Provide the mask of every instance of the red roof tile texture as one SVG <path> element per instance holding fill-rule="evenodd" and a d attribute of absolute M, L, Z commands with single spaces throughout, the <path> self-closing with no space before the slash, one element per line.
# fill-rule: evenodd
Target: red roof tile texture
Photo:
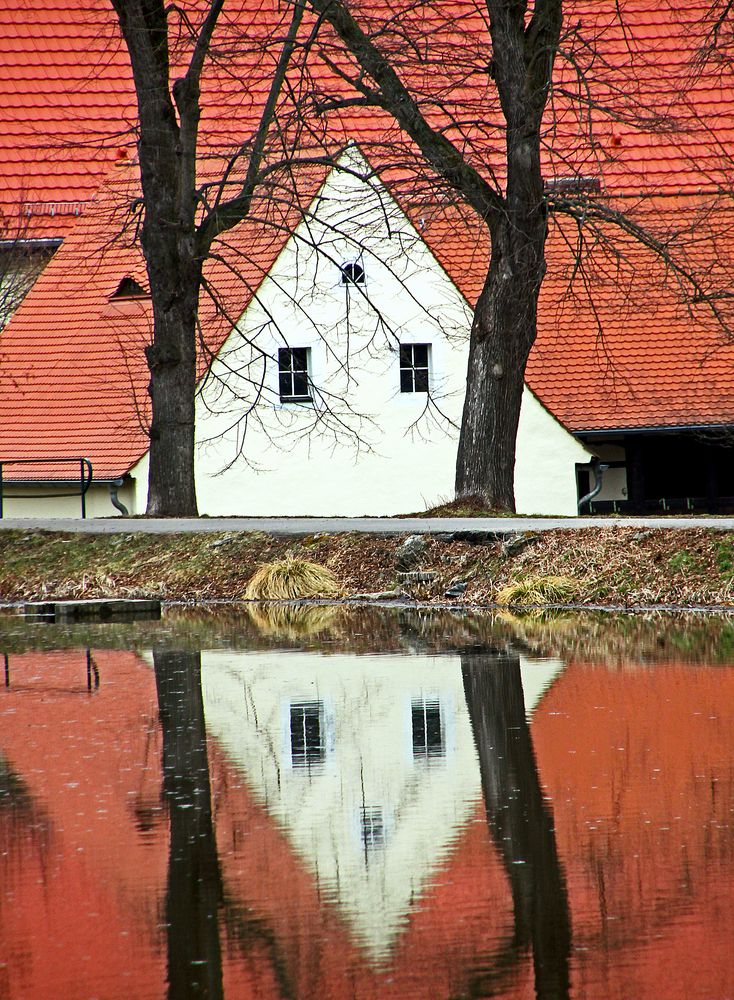
<path fill-rule="evenodd" d="M 42 459 L 56 455 L 81 456 L 92 460 L 95 478 L 117 478 L 148 448 L 144 429 L 146 369 L 143 351 L 151 332 L 150 300 L 110 300 L 122 278 L 129 274 L 147 282 L 139 253 L 127 235 L 108 245 L 106 226 L 99 227 L 100 216 L 109 222 L 111 191 L 104 188 L 66 241 L 61 255 L 57 253 L 0 339 L 0 360 L 4 374 L 0 406 L 5 431 L 2 436 L 2 459 Z M 79 475 L 75 467 L 33 465 L 7 467 L 7 478 L 73 478 Z"/>
<path fill-rule="evenodd" d="M 547 406 L 571 431 L 629 428 L 682 427 L 734 424 L 734 325 L 730 299 L 716 290 L 728 289 L 732 265 L 734 213 L 729 202 L 714 204 L 690 197 L 672 207 L 667 199 L 652 200 L 637 217 L 657 229 L 683 229 L 672 252 L 686 259 L 701 282 L 693 288 L 667 262 L 628 235 L 606 231 L 613 241 L 577 255 L 570 250 L 574 235 L 567 224 L 555 230 L 548 244 L 549 272 L 541 294 L 539 335 L 526 372 L 527 383 Z"/>
<path fill-rule="evenodd" d="M 131 139 L 125 119 L 134 103 L 127 55 L 116 33 L 109 4 L 96 0 L 82 5 L 52 0 L 29 0 L 23 3 L 0 0 L 0 91 L 3 103 L 3 127 L 0 131 L 0 208 L 9 225 L 33 236 L 64 236 L 99 186 L 100 179 Z"/>
<path fill-rule="evenodd" d="M 660 252 L 649 248 L 613 225 L 588 230 L 583 247 L 577 247 L 578 231 L 572 219 L 552 217 L 546 252 L 548 271 L 541 290 L 538 314 L 538 336 L 526 369 L 526 383 L 543 403 L 570 431 L 732 425 L 734 418 L 734 316 L 729 288 L 734 260 L 734 213 L 729 202 L 721 198 L 690 195 L 677 198 L 649 198 L 630 209 L 631 218 L 659 236 Z M 435 255 L 471 303 L 479 294 L 489 258 L 484 232 L 474 221 L 465 221 L 454 214 L 430 220 L 423 232 Z M 695 286 L 673 268 L 671 260 L 681 261 L 696 278 Z"/>
<path fill-rule="evenodd" d="M 565 6 L 565 35 L 556 68 L 556 89 L 545 121 L 548 176 L 603 173 L 603 183 L 617 194 L 638 190 L 695 191 L 721 184 L 729 187 L 730 144 L 734 126 L 730 81 L 718 61 L 698 72 L 694 59 L 706 36 L 707 0 L 682 5 L 674 0 L 569 0 Z M 67 0 L 0 0 L 0 89 L 4 104 L 4 126 L 0 141 L 3 208 L 24 204 L 35 226 L 65 234 L 79 207 L 90 199 L 111 162 L 134 149 L 134 94 L 127 54 L 108 0 L 90 0 L 83 9 Z M 451 105 L 497 120 L 494 87 L 487 73 L 488 46 L 482 7 L 471 0 L 420 8 L 371 0 L 358 9 L 366 22 L 382 25 L 381 40 L 420 95 L 447 97 L 443 115 L 453 132 L 476 143 L 479 162 L 487 162 L 486 152 L 502 153 L 502 128 L 478 129 L 467 113 L 458 122 Z M 222 15 L 214 69 L 204 74 L 202 134 L 209 147 L 238 143 L 267 84 L 269 62 L 261 59 L 289 12 L 276 2 L 258 3 L 239 0 Z M 343 123 L 345 131 L 364 143 L 397 134 L 387 117 L 349 112 Z M 440 64 L 427 72 L 424 63 L 411 63 L 404 48 L 404 34 L 429 29 Z M 594 116 L 594 143 L 584 141 L 588 104 L 577 95 L 589 83 L 589 97 L 604 110 Z M 323 59 L 312 68 L 312 86 L 337 86 Z M 190 0 L 182 5 L 195 20 L 206 6 L 202 0 Z M 186 57 L 174 47 L 174 62 Z"/>

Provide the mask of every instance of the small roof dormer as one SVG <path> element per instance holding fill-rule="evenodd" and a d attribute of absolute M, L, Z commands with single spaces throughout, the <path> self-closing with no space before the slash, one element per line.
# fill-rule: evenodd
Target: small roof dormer
<path fill-rule="evenodd" d="M 121 279 L 115 291 L 109 297 L 111 301 L 123 299 L 130 299 L 149 298 L 150 293 L 132 276 L 127 275 Z"/>

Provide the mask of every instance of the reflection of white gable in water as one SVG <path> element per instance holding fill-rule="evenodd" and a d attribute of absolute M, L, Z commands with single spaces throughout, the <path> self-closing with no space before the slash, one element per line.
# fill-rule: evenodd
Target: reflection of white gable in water
<path fill-rule="evenodd" d="M 313 872 L 324 897 L 333 900 L 345 914 L 356 938 L 377 958 L 384 955 L 410 914 L 411 903 L 424 889 L 481 800 L 481 784 L 458 656 L 324 656 L 302 652 L 252 653 L 202 652 L 202 681 L 207 730 L 218 742 L 286 833 L 296 853 Z M 547 660 L 531 667 L 536 699 L 562 666 L 560 662 Z"/>
<path fill-rule="evenodd" d="M 197 400 L 197 492 L 200 509 L 208 514 L 325 515 L 392 514 L 420 509 L 453 496 L 456 449 L 464 395 L 471 309 L 415 228 L 380 182 L 334 169 L 258 289 L 219 354 Z M 576 463 L 588 460 L 587 452 L 525 389 L 519 433 L 515 484 L 519 512 L 576 514 Z M 355 149 L 345 159 L 352 171 L 370 172 Z M 144 478 L 145 460 L 133 475 Z"/>

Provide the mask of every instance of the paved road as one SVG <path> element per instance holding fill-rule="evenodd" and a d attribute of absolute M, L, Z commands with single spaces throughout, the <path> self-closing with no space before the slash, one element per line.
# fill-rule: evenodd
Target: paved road
<path fill-rule="evenodd" d="M 490 532 L 510 534 L 515 532 L 614 526 L 631 526 L 639 528 L 661 528 L 676 529 L 698 527 L 711 527 L 729 531 L 734 530 L 734 517 L 715 517 L 563 518 L 559 517 L 547 518 L 517 517 L 513 518 L 228 518 L 176 519 L 119 518 L 85 520 L 69 518 L 48 519 L 28 518 L 0 519 L 0 529 L 38 529 L 67 532 L 113 534 L 138 532 L 160 534 L 183 532 L 260 531 L 280 535 L 299 535 L 319 533 L 360 532 L 382 535 L 422 533 Z"/>

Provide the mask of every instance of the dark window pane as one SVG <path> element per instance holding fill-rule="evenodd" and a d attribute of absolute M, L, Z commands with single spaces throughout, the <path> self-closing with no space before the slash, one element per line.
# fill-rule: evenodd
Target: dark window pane
<path fill-rule="evenodd" d="M 323 702 L 313 702 L 290 705 L 290 724 L 291 754 L 294 767 L 304 767 L 323 762 L 325 755 L 325 748 L 323 740 Z"/>
<path fill-rule="evenodd" d="M 413 392 L 413 372 L 411 368 L 405 368 L 400 370 L 400 384 L 401 392 Z"/>
<path fill-rule="evenodd" d="M 278 354 L 279 368 L 281 372 L 291 370 L 291 350 L 286 348 L 282 349 L 279 349 Z"/>
<path fill-rule="evenodd" d="M 300 397 L 308 397 L 310 394 L 308 376 L 308 368 L 309 348 L 283 348 L 278 350 L 279 374 L 279 385 L 280 399 L 285 400 Z"/>
<path fill-rule="evenodd" d="M 414 756 L 420 754 L 425 746 L 425 717 L 422 703 L 414 703 L 412 707 L 412 728 L 413 750 Z"/>
<path fill-rule="evenodd" d="M 309 394 L 308 379 L 306 372 L 294 372 L 293 377 L 293 396 L 306 396 Z"/>
<path fill-rule="evenodd" d="M 437 703 L 426 707 L 426 744 L 429 755 L 435 755 L 442 754 L 444 749 L 443 736 L 441 723 L 440 710 Z"/>
<path fill-rule="evenodd" d="M 416 368 L 420 367 L 424 368 L 428 368 L 428 345 L 422 344 L 415 344 L 413 347 L 413 362 Z"/>
<path fill-rule="evenodd" d="M 279 377 L 279 390 L 281 399 L 287 398 L 293 396 L 292 377 L 289 373 L 281 373 Z"/>
<path fill-rule="evenodd" d="M 294 371 L 307 371 L 307 358 L 308 348 L 295 348 L 291 350 L 292 362 L 292 367 Z"/>
<path fill-rule="evenodd" d="M 412 367 L 412 349 L 411 345 L 400 345 L 400 367 Z"/>
<path fill-rule="evenodd" d="M 412 704 L 412 727 L 413 753 L 414 757 L 427 759 L 444 755 L 445 751 L 441 721 L 440 706 L 438 701 L 432 701 L 414 700 Z"/>
<path fill-rule="evenodd" d="M 428 392 L 428 369 L 415 369 L 415 392 Z"/>
<path fill-rule="evenodd" d="M 364 283 L 365 277 L 364 267 L 359 262 L 352 262 L 342 265 L 342 284 L 353 283 Z"/>

